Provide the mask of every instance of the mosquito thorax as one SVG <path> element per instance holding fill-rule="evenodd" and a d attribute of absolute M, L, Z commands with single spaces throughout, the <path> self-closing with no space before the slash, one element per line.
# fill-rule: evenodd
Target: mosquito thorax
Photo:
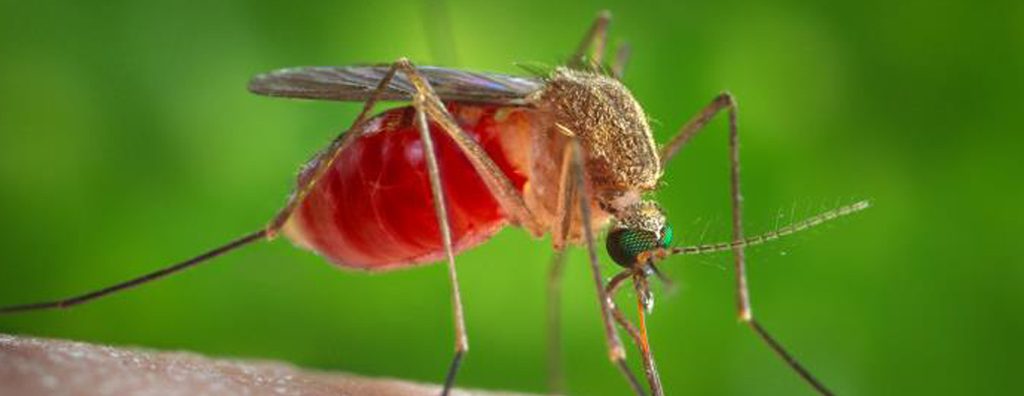
<path fill-rule="evenodd" d="M 588 180 L 598 201 L 608 201 L 627 192 L 646 192 L 656 188 L 661 175 L 659 156 L 646 115 L 629 90 L 619 80 L 597 72 L 576 70 L 561 67 L 555 69 L 548 78 L 546 86 L 531 99 L 552 118 L 555 124 L 566 129 L 578 138 L 586 158 Z"/>
<path fill-rule="evenodd" d="M 672 227 L 668 224 L 665 214 L 659 205 L 652 201 L 640 201 L 622 210 L 615 218 L 606 238 L 606 248 L 609 254 L 617 264 L 631 269 L 636 263 L 637 256 L 643 253 L 657 249 L 666 248 L 671 244 L 674 234 Z"/>

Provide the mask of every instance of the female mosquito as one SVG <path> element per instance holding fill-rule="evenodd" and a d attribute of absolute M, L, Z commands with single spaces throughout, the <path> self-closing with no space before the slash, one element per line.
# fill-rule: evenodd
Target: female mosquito
<path fill-rule="evenodd" d="M 620 80 L 629 57 L 628 47 L 620 46 L 609 67 L 604 62 L 609 12 L 600 13 L 567 63 L 545 75 L 525 77 L 416 66 L 404 58 L 387 65 L 289 68 L 255 76 L 248 87 L 255 94 L 278 97 L 364 102 L 364 107 L 351 126 L 302 168 L 294 191 L 283 208 L 265 227 L 193 258 L 128 281 L 71 298 L 0 308 L 0 313 L 71 307 L 181 271 L 253 242 L 274 240 L 279 234 L 343 267 L 380 272 L 443 260 L 447 263 L 455 325 L 455 353 L 447 372 L 442 395 L 448 394 L 468 345 L 454 256 L 484 242 L 507 225 L 519 226 L 538 238 L 550 233 L 555 254 L 550 273 L 550 327 L 552 344 L 558 343 L 559 282 L 567 246 L 585 245 L 599 302 L 609 356 L 637 395 L 647 394 L 626 363 L 626 353 L 615 326 L 620 325 L 639 347 L 649 391 L 656 396 L 663 393 L 647 337 L 644 314 L 650 307 L 649 275 L 662 276 L 655 264 L 669 256 L 732 251 L 735 259 L 739 319 L 752 328 L 786 363 L 821 394 L 831 393 L 764 330 L 751 311 L 743 248 L 769 241 L 868 207 L 866 201 L 842 207 L 755 237 L 743 236 L 736 100 L 728 93 L 719 94 L 660 149 L 655 144 L 645 112 Z M 731 175 L 732 241 L 708 245 L 672 247 L 673 231 L 659 205 L 644 197 L 657 188 L 665 166 L 710 119 L 724 110 L 728 114 Z M 610 225 L 605 244 L 609 254 L 624 270 L 605 284 L 600 268 L 594 231 Z M 638 325 L 631 324 L 610 297 L 631 279 L 638 298 Z M 412 104 L 370 116 L 378 101 L 408 101 Z M 558 345 L 551 345 L 552 372 L 559 368 Z"/>

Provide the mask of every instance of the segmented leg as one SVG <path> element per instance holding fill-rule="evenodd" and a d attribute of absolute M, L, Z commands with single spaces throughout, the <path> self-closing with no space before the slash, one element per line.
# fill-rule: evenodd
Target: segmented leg
<path fill-rule="evenodd" d="M 553 394 L 562 393 L 564 382 L 562 371 L 561 350 L 561 283 L 565 262 L 567 240 L 571 231 L 577 201 L 579 192 L 572 180 L 571 156 L 568 149 L 565 153 L 560 167 L 559 193 L 555 219 L 559 227 L 552 230 L 552 241 L 554 252 L 549 272 L 548 287 L 548 347 L 549 391 Z"/>
<path fill-rule="evenodd" d="M 542 235 L 545 231 L 539 224 L 527 206 L 524 199 L 518 190 L 486 152 L 475 140 L 462 130 L 428 82 L 415 68 L 409 61 L 403 58 L 396 61 L 394 66 L 401 72 L 405 74 L 415 89 L 417 94 L 423 95 L 423 109 L 430 120 L 439 124 L 444 132 L 453 140 L 470 162 L 501 207 L 514 223 L 523 227 L 536 236 Z"/>
<path fill-rule="evenodd" d="M 566 64 L 569 68 L 580 70 L 590 70 L 595 71 L 600 69 L 604 59 L 606 43 L 607 43 L 607 31 L 611 18 L 611 13 L 606 10 L 600 12 L 584 37 L 581 41 L 576 51 L 568 60 Z"/>
<path fill-rule="evenodd" d="M 566 246 L 572 227 L 575 210 L 579 192 L 572 180 L 571 156 L 569 150 L 565 150 L 560 168 L 560 172 L 558 204 L 556 210 L 556 221 L 559 227 L 552 229 L 552 241 L 554 252 L 549 272 L 548 287 L 548 356 L 550 393 L 555 394 L 561 393 L 564 379 L 562 376 L 560 319 L 561 315 L 561 282 L 565 264 Z"/>
<path fill-rule="evenodd" d="M 606 293 L 609 298 L 609 303 L 615 320 L 639 346 L 641 341 L 641 337 L 638 329 L 629 321 L 621 310 L 617 306 L 614 302 L 614 296 L 624 281 L 632 277 L 635 271 L 629 269 L 621 272 L 612 278 L 605 287 Z"/>
<path fill-rule="evenodd" d="M 315 157 L 310 163 L 310 168 L 303 173 L 295 190 L 289 198 L 288 203 L 264 228 L 250 233 L 201 255 L 113 285 L 102 289 L 66 299 L 4 307 L 0 307 L 0 314 L 58 308 L 65 308 L 87 303 L 100 298 L 137 287 L 142 284 L 194 267 L 231 251 L 253 244 L 257 241 L 273 239 L 281 230 L 285 223 L 315 184 L 330 168 L 337 154 L 356 134 L 343 132 L 331 142 L 330 146 Z M 391 81 L 395 71 L 393 66 L 378 85 L 374 93 L 364 105 L 349 130 L 355 130 L 356 126 L 366 121 L 381 94 Z"/>
<path fill-rule="evenodd" d="M 452 301 L 455 330 L 455 353 L 446 375 L 442 395 L 447 395 L 453 386 L 456 374 L 464 356 L 468 349 L 468 339 L 466 335 L 463 310 L 455 266 L 450 227 L 434 146 L 426 119 L 426 113 L 428 106 L 428 95 L 432 92 L 424 79 L 419 80 L 427 89 L 419 89 L 413 99 L 413 105 L 416 110 L 416 125 L 421 135 L 435 208 L 447 260 L 448 273 L 452 291 Z M 267 228 L 267 234 L 272 237 L 278 232 L 298 206 L 332 165 L 336 158 L 357 135 L 356 133 L 343 133 L 332 142 L 328 149 L 320 153 L 311 163 L 311 168 L 304 171 L 297 188 L 286 205 L 277 215 Z M 411 80 L 418 76 L 407 60 L 401 59 L 393 64 L 379 83 L 374 93 L 365 104 L 362 111 L 353 122 L 348 132 L 355 131 L 368 118 L 381 93 L 386 89 L 397 70 L 401 69 Z"/>
<path fill-rule="evenodd" d="M 567 152 L 562 164 L 558 208 L 556 215 L 559 226 L 552 234 L 553 245 L 555 250 L 550 267 L 548 281 L 548 355 L 549 391 L 554 394 L 562 393 L 564 386 L 561 353 L 561 281 L 565 263 L 565 239 L 568 238 L 571 227 L 577 191 L 571 178 L 571 158 Z M 603 61 L 607 39 L 607 30 L 611 16 L 609 11 L 602 11 L 598 15 L 575 52 L 567 61 L 568 66 L 575 69 L 594 70 L 598 69 Z M 612 71 L 618 70 L 617 75 L 621 75 L 627 61 L 629 51 L 627 46 L 620 46 Z"/>
<path fill-rule="evenodd" d="M 435 205 L 435 211 L 438 218 L 447 260 L 448 272 L 452 290 L 453 315 L 455 328 L 455 353 L 446 375 L 442 395 L 448 394 L 453 386 L 455 378 L 464 356 L 468 349 L 468 339 L 465 329 L 464 317 L 453 254 L 449 223 L 433 142 L 427 123 L 427 118 L 438 123 L 442 128 L 456 143 L 467 157 L 501 206 L 513 221 L 535 234 L 539 234 L 541 229 L 512 183 L 479 145 L 461 129 L 428 83 L 405 58 L 394 62 L 372 96 L 366 103 L 362 112 L 353 123 L 352 130 L 366 120 L 378 98 L 390 82 L 396 72 L 404 73 L 416 90 L 413 96 L 413 105 L 416 110 L 416 124 L 423 142 Z M 356 134 L 347 133 L 338 137 L 327 150 L 315 159 L 308 177 L 303 177 L 296 192 L 267 229 L 278 231 L 297 206 L 331 165 L 336 157 Z"/>
<path fill-rule="evenodd" d="M 72 297 L 63 299 L 41 302 L 0 307 L 0 315 L 39 310 L 54 309 L 62 309 L 90 302 L 100 298 L 144 284 L 196 266 L 226 253 L 247 245 L 266 239 L 266 231 L 261 229 L 195 257 L 184 261 L 120 283 Z"/>
<path fill-rule="evenodd" d="M 283 226 L 291 214 L 330 166 L 336 157 L 356 134 L 352 133 L 341 133 L 328 148 L 317 155 L 311 163 L 311 167 L 304 172 L 295 191 L 290 197 L 285 207 L 278 212 L 268 225 L 261 229 L 192 258 L 126 281 L 73 297 L 57 300 L 4 307 L 0 307 L 0 314 L 69 307 L 82 304 L 174 274 L 207 262 L 214 258 L 247 245 L 260 241 L 273 239 Z M 359 115 L 353 122 L 349 130 L 353 130 L 367 119 L 374 105 L 395 73 L 394 65 L 382 79 Z"/>
<path fill-rule="evenodd" d="M 731 240 L 740 241 L 744 238 L 742 219 L 742 197 L 740 187 L 739 137 L 737 123 L 737 107 L 735 99 L 728 93 L 722 93 L 683 126 L 675 137 L 671 139 L 661 152 L 662 168 L 666 165 L 692 137 L 696 135 L 710 119 L 723 110 L 728 110 L 729 128 L 729 147 L 731 199 L 733 235 Z M 833 394 L 806 369 L 779 343 L 766 331 L 754 317 L 751 306 L 746 271 L 744 244 L 734 244 L 733 249 L 734 259 L 737 276 L 737 304 L 739 320 L 754 330 L 763 341 L 767 344 L 795 371 L 809 384 L 822 395 L 829 395 Z"/>
<path fill-rule="evenodd" d="M 468 340 L 465 329 L 464 317 L 455 264 L 450 227 L 444 193 L 442 188 L 440 171 L 437 163 L 436 154 L 432 137 L 431 137 L 424 110 L 425 96 L 421 93 L 414 97 L 414 106 L 416 110 L 416 126 L 419 131 L 424 150 L 435 210 L 439 225 L 447 260 L 448 275 L 452 289 L 452 303 L 454 315 L 455 331 L 455 354 L 447 373 L 442 395 L 447 395 L 454 384 L 454 379 L 464 354 L 468 351 Z"/>
<path fill-rule="evenodd" d="M 368 119 L 374 107 L 383 93 L 389 85 L 396 71 L 396 65 L 393 64 L 378 84 L 374 92 L 365 103 L 362 110 L 348 129 L 334 139 L 328 148 L 318 153 L 301 174 L 295 190 L 289 198 L 286 204 L 275 216 L 265 229 L 269 240 L 277 236 L 294 211 L 314 188 L 316 184 L 331 167 L 339 155 L 358 135 L 358 127 Z"/>
<path fill-rule="evenodd" d="M 458 145 L 504 210 L 515 222 L 538 234 L 542 231 L 519 192 L 478 143 L 470 137 L 461 129 L 427 81 L 407 59 L 399 59 L 393 66 L 400 72 L 404 73 L 416 90 L 413 104 L 417 112 L 417 125 L 421 133 L 427 155 L 429 170 L 437 215 L 440 223 L 448 261 L 448 271 L 452 289 L 453 312 L 456 330 L 456 349 L 454 358 L 446 376 L 446 383 L 441 395 L 447 395 L 450 391 L 462 359 L 468 348 L 468 339 L 466 335 L 463 313 L 451 243 L 450 230 L 444 202 L 444 196 L 436 163 L 436 155 L 426 122 L 428 117 L 441 126 L 442 130 Z"/>
<path fill-rule="evenodd" d="M 625 350 L 614 325 L 610 299 L 605 291 L 594 234 L 590 220 L 592 216 L 590 195 L 586 188 L 584 163 L 579 142 L 570 131 L 558 125 L 570 137 L 563 158 L 563 183 L 561 196 L 576 198 L 574 205 L 579 207 L 581 215 L 584 241 L 588 252 L 589 261 L 598 297 L 610 360 L 621 371 L 636 394 L 645 395 L 643 389 L 627 365 Z M 571 206 L 567 207 L 571 210 L 566 210 L 561 220 L 563 230 L 569 229 L 573 216 Z"/>

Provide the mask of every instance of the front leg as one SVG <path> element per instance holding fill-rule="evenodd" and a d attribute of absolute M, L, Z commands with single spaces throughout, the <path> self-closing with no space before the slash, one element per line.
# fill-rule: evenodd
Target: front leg
<path fill-rule="evenodd" d="M 728 111 L 729 135 L 728 139 L 730 168 L 730 194 L 732 214 L 733 241 L 744 241 L 742 214 L 742 199 L 740 184 L 739 138 L 737 120 L 737 105 L 734 97 L 728 93 L 722 93 L 696 115 L 687 122 L 662 150 L 661 154 L 662 168 L 685 146 L 687 142 L 703 129 L 707 122 L 723 110 Z M 745 250 L 746 244 L 734 243 L 732 247 L 736 272 L 737 307 L 739 320 L 750 327 L 792 369 L 811 386 L 822 395 L 833 394 L 801 364 L 778 342 L 770 335 L 754 317 L 751 304 L 746 272 Z"/>
<path fill-rule="evenodd" d="M 627 364 L 625 350 L 614 324 L 612 302 L 604 286 L 600 266 L 592 223 L 591 203 L 592 199 L 587 187 L 582 149 L 573 133 L 560 125 L 557 125 L 568 138 L 562 161 L 561 171 L 562 173 L 559 197 L 558 226 L 555 230 L 555 240 L 563 240 L 569 233 L 573 226 L 574 212 L 579 211 L 583 236 L 596 289 L 610 360 L 621 372 L 635 393 L 642 396 L 645 392 Z"/>

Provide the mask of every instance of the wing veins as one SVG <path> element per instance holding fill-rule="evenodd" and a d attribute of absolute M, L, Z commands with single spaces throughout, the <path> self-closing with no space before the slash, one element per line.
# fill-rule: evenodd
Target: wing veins
<path fill-rule="evenodd" d="M 365 101 L 373 92 L 377 84 L 387 71 L 387 65 L 347 66 L 337 67 L 327 66 L 286 68 L 255 76 L 249 83 L 249 91 L 266 96 L 321 100 L 350 101 Z M 511 105 L 525 105 L 530 94 L 542 88 L 544 81 L 536 77 L 513 76 L 425 66 L 418 68 L 427 78 L 439 96 L 444 100 Z M 415 89 L 405 76 L 396 75 L 379 99 L 390 101 L 410 100 Z"/>

